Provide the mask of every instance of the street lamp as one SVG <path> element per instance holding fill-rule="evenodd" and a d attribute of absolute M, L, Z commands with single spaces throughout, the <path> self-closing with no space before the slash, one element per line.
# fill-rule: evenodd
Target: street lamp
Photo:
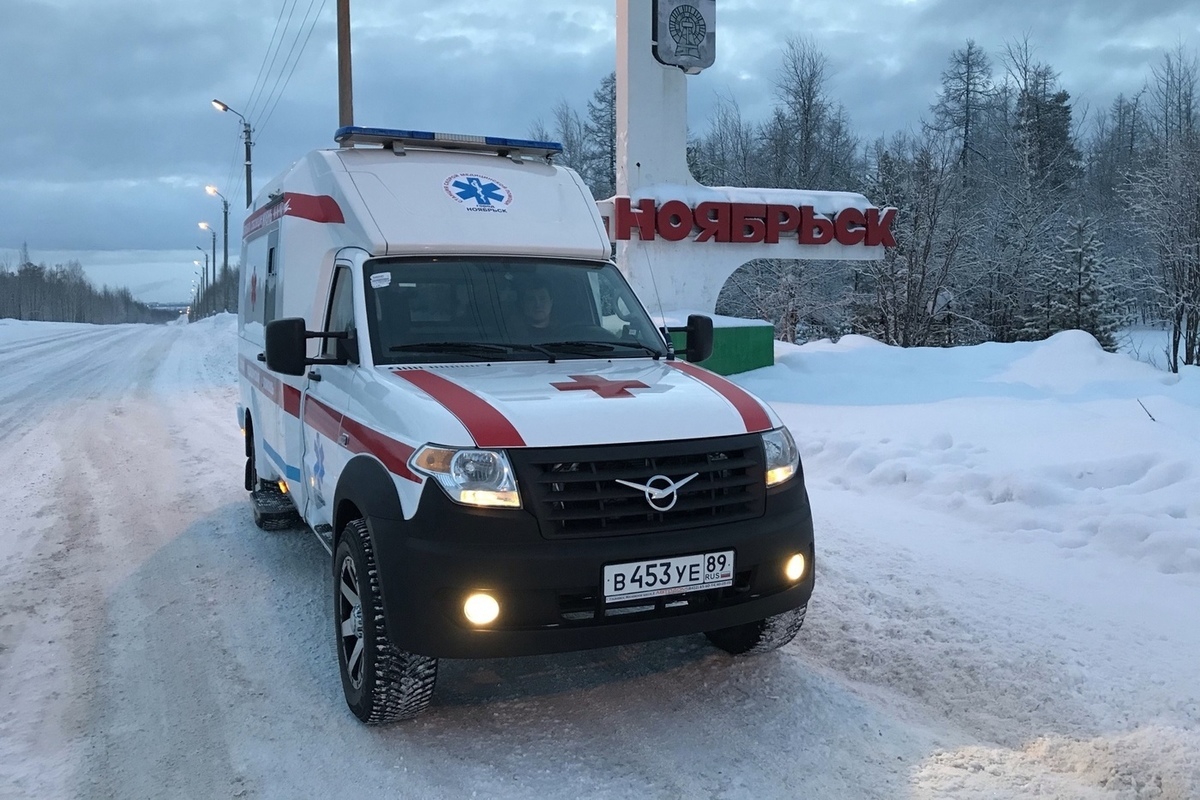
<path fill-rule="evenodd" d="M 243 134 L 245 146 L 245 159 L 246 207 L 250 208 L 252 204 L 252 186 L 251 175 L 252 171 L 251 164 L 252 130 L 248 121 L 238 112 L 219 100 L 213 99 L 212 104 L 218 111 L 234 113 L 243 122 Z"/>

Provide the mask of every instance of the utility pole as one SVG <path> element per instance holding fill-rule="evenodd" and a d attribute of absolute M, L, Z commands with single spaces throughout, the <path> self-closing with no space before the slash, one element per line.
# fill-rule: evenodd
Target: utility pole
<path fill-rule="evenodd" d="M 216 272 L 216 234 L 215 229 L 209 229 L 212 237 L 212 262 L 213 284 L 215 284 Z M 215 311 L 215 304 L 209 303 L 214 307 L 210 310 Z"/>
<path fill-rule="evenodd" d="M 229 250 L 229 202 L 222 196 L 223 212 L 223 247 L 222 294 L 224 303 L 225 311 L 229 311 L 229 266 L 228 262 Z"/>
<path fill-rule="evenodd" d="M 252 132 L 250 124 L 243 118 L 243 132 L 245 148 L 245 178 L 246 200 L 246 208 L 249 209 L 253 204 L 252 181 L 251 152 L 252 142 L 251 140 Z M 228 203 L 226 203 L 226 214 L 228 209 Z"/>
<path fill-rule="evenodd" d="M 339 126 L 340 127 L 353 126 L 353 107 L 350 28 L 350 15 L 349 0 L 337 0 L 338 53 Z"/>

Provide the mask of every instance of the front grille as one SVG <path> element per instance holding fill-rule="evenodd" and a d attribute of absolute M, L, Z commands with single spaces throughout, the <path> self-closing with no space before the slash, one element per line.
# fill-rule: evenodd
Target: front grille
<path fill-rule="evenodd" d="M 763 515 L 765 492 L 764 454 L 760 435 L 748 435 L 715 439 L 547 449 L 519 449 L 510 451 L 517 477 L 545 537 L 556 538 L 611 536 L 667 531 L 750 519 Z M 618 483 L 618 479 L 645 486 L 659 474 L 674 483 L 693 474 L 697 475 L 677 490 L 675 506 L 663 511 L 650 506 L 644 491 Z M 654 487 L 667 485 L 660 479 Z"/>

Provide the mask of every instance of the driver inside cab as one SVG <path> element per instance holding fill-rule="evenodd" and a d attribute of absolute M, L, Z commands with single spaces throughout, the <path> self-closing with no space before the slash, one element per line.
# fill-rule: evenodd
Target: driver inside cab
<path fill-rule="evenodd" d="M 531 333 L 545 332 L 550 326 L 553 315 L 553 298 L 545 281 L 535 279 L 521 288 L 520 293 L 520 306 L 523 322 Z"/>

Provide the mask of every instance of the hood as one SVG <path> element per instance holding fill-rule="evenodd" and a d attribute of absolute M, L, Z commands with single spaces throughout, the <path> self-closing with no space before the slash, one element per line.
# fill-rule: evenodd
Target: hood
<path fill-rule="evenodd" d="M 465 364 L 378 368 L 383 383 L 392 391 L 416 394 L 427 402 L 423 411 L 398 422 L 412 438 L 451 446 L 510 447 L 545 447 L 704 438 L 733 435 L 770 429 L 781 423 L 764 403 L 728 380 L 683 361 L 625 360 L 581 360 L 495 364 Z M 414 403 L 387 403 L 392 409 L 413 407 Z"/>

